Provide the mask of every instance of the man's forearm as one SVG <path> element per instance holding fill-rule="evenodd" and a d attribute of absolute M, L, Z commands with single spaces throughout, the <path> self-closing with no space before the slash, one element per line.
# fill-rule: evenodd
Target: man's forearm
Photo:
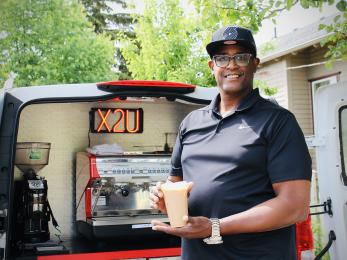
<path fill-rule="evenodd" d="M 291 208 L 277 202 L 276 199 L 274 199 L 243 212 L 227 217 L 221 219 L 221 233 L 224 234 L 252 233 L 257 232 L 262 232 L 276 229 L 288 226 L 304 219 L 302 215 Z"/>
<path fill-rule="evenodd" d="M 221 234 L 228 234 L 249 233 L 262 232 L 277 229 L 294 224 L 294 223 L 302 221 L 306 219 L 309 212 L 309 188 L 310 186 L 308 181 L 301 181 L 290 184 L 293 187 L 282 189 L 281 193 L 276 197 L 258 205 L 246 211 L 220 219 L 221 225 Z"/>

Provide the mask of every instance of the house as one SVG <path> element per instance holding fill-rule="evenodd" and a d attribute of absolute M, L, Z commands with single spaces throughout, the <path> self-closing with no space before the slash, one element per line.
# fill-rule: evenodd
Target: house
<path fill-rule="evenodd" d="M 321 47 L 320 42 L 329 35 L 325 30 L 318 30 L 319 24 L 330 24 L 335 16 L 335 14 L 307 26 L 296 30 L 291 33 L 275 39 L 259 47 L 260 51 L 259 57 L 261 62 L 255 78 L 264 81 L 270 86 L 278 89 L 278 93 L 274 96 L 280 105 L 288 109 L 294 113 L 306 136 L 314 134 L 313 123 L 313 97 L 316 90 L 321 86 L 335 83 L 341 81 L 347 81 L 347 61 L 336 61 L 331 69 L 326 68 L 325 64 L 327 60 L 324 56 L 327 51 L 327 47 Z M 261 53 L 261 48 L 267 47 L 269 51 Z"/>
<path fill-rule="evenodd" d="M 305 135 L 310 135 L 314 134 L 313 119 L 313 97 L 316 90 L 321 86 L 343 81 L 347 81 L 347 61 L 336 61 L 331 69 L 326 68 L 325 64 L 327 60 L 324 56 L 327 51 L 327 47 L 321 47 L 320 42 L 329 34 L 324 30 L 318 30 L 319 24 L 329 24 L 333 22 L 334 14 L 305 27 L 296 30 L 289 34 L 274 39 L 269 43 L 260 47 L 260 67 L 257 72 L 255 78 L 264 81 L 270 86 L 278 89 L 275 99 L 279 102 L 280 105 L 288 109 L 294 113 Z M 261 53 L 261 49 L 265 46 L 270 50 L 265 53 Z"/>
<path fill-rule="evenodd" d="M 314 94 L 319 87 L 332 84 L 341 81 L 347 81 L 347 61 L 336 61 L 330 70 L 325 65 L 327 60 L 324 56 L 328 49 L 320 45 L 320 42 L 329 35 L 325 30 L 319 30 L 319 24 L 331 24 L 336 15 L 332 15 L 309 25 L 295 30 L 291 33 L 275 39 L 259 47 L 260 66 L 255 76 L 256 79 L 264 81 L 271 87 L 275 87 L 279 90 L 274 97 L 279 104 L 288 109 L 294 113 L 306 137 L 314 134 L 313 112 L 314 106 Z M 310 150 L 313 161 L 313 174 L 316 169 L 314 151 Z M 315 197 L 316 192 L 312 192 L 312 201 L 318 201 Z M 314 173 L 313 182 L 315 185 L 316 177 Z"/>

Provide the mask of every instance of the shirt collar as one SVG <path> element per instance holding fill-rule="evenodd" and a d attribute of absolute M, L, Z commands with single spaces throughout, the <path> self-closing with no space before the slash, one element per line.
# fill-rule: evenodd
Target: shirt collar
<path fill-rule="evenodd" d="M 238 112 L 249 109 L 250 108 L 261 98 L 259 93 L 259 89 L 257 88 L 255 89 L 254 89 L 242 100 L 238 106 L 235 111 L 239 111 Z M 220 116 L 219 109 L 220 98 L 220 94 L 217 94 L 215 98 L 213 99 L 208 107 L 209 110 L 213 110 L 212 111 Z"/>

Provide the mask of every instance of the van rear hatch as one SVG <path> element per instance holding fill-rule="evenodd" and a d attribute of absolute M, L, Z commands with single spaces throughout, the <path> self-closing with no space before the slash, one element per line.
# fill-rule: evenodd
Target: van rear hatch
<path fill-rule="evenodd" d="M 155 81 L 114 81 L 95 84 L 82 84 L 43 86 L 10 89 L 2 93 L 3 99 L 0 104 L 2 110 L 0 132 L 0 211 L 1 225 L 0 248 L 6 260 L 29 252 L 18 252 L 18 244 L 29 247 L 23 236 L 15 236 L 27 227 L 21 203 L 15 190 L 21 182 L 28 186 L 28 192 L 45 190 L 43 177 L 48 184 L 47 197 L 55 219 L 59 224 L 61 233 L 54 228 L 52 216 L 50 214 L 49 226 L 50 240 L 55 240 L 57 235 L 66 243 L 65 247 L 71 253 L 86 253 L 100 251 L 100 243 L 106 245 L 102 250 L 123 250 L 144 247 L 143 240 L 155 243 L 166 240 L 162 246 L 170 246 L 172 237 L 155 237 L 150 230 L 149 221 L 155 216 L 163 217 L 157 212 L 149 210 L 145 198 L 151 185 L 166 174 L 167 164 L 175 139 L 180 121 L 191 111 L 207 104 L 218 93 L 215 88 L 204 88 L 182 83 Z M 16 165 L 16 143 L 50 143 L 49 162 L 37 173 L 37 180 L 30 180 Z M 109 154 L 97 154 L 102 150 L 113 149 L 117 145 L 122 150 L 117 155 L 114 150 Z M 30 160 L 38 159 L 40 152 L 30 148 Z M 130 243 L 119 243 L 119 235 L 126 240 Z M 81 204 L 90 209 L 90 215 L 84 207 L 79 211 Z M 83 182 L 77 180 L 78 176 L 88 179 Z M 111 244 L 106 241 L 114 236 L 115 240 Z M 82 221 L 81 228 L 77 228 L 78 221 Z M 38 213 L 41 204 L 36 202 Z M 77 160 L 78 154 L 82 155 L 81 161 Z M 32 235 L 29 239 L 35 239 L 35 232 Z M 102 230 L 113 230 L 106 233 Z M 82 243 L 83 238 L 88 242 Z M 39 184 L 35 189 L 34 184 Z"/>

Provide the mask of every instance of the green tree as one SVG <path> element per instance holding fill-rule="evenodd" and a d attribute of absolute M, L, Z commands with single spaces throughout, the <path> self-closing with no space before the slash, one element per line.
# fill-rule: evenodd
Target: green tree
<path fill-rule="evenodd" d="M 321 31 L 325 29 L 328 33 L 334 32 L 320 43 L 323 46 L 327 46 L 328 50 L 324 57 L 329 58 L 329 63 L 327 63 L 327 67 L 331 67 L 333 62 L 340 59 L 347 60 L 347 11 L 346 4 L 344 5 L 340 5 L 340 10 L 345 10 L 342 15 L 337 15 L 334 19 L 334 23 L 327 25 L 321 24 L 320 27 Z"/>
<path fill-rule="evenodd" d="M 110 79 L 115 75 L 112 71 L 114 49 L 112 41 L 102 34 L 96 35 L 93 31 L 92 25 L 86 19 L 83 6 L 75 1 L 61 0 L 33 0 L 29 1 L 15 0 L 1 0 L 0 5 L 0 30 L 1 34 L 0 45 L 0 81 L 1 87 L 11 71 L 17 74 L 15 81 L 15 86 L 24 86 L 63 83 L 92 82 Z"/>
<path fill-rule="evenodd" d="M 94 29 L 95 33 L 103 33 L 105 32 L 115 38 L 119 32 L 125 33 L 129 37 L 134 38 L 135 36 L 132 26 L 134 19 L 126 10 L 129 6 L 126 1 L 122 0 L 81 0 L 81 2 L 84 6 L 87 13 L 88 20 L 92 22 Z M 113 10 L 112 5 L 116 5 L 120 8 L 117 11 Z"/>
<path fill-rule="evenodd" d="M 128 1 L 120 0 L 80 0 L 86 9 L 88 21 L 91 21 L 94 27 L 94 31 L 98 34 L 103 33 L 110 35 L 112 40 L 116 40 L 119 34 L 125 35 L 128 38 L 133 39 L 135 38 L 135 34 L 133 29 L 133 25 L 136 21 L 136 17 L 129 14 L 126 10 L 129 6 Z M 126 79 L 130 78 L 130 73 L 128 69 L 124 58 L 121 52 L 119 47 L 116 47 L 115 53 L 116 65 L 116 69 L 119 75 L 119 79 Z M 117 7 L 115 11 L 115 7 Z"/>
<path fill-rule="evenodd" d="M 130 39 L 124 36 L 121 49 L 134 79 L 153 79 L 185 82 L 208 87 L 215 86 L 215 80 L 207 65 L 208 57 L 203 42 L 211 38 L 206 29 L 207 25 L 204 17 L 205 13 L 197 13 L 193 8 L 192 13 L 184 11 L 180 4 L 180 0 L 169 0 L 165 1 L 155 0 L 145 0 L 145 9 L 143 15 L 137 18 L 137 23 L 135 26 L 136 39 Z M 266 86 L 266 82 L 256 81 L 255 85 L 268 95 L 273 95 L 277 90 Z M 213 27 L 218 26 L 215 21 L 222 18 L 214 17 Z M 228 14 L 223 14 L 224 19 L 228 20 Z M 235 22 L 239 16 L 234 16 Z"/>
<path fill-rule="evenodd" d="M 134 79 L 155 79 L 162 80 L 179 81 L 208 86 L 213 85 L 213 78 L 210 73 L 206 63 L 207 61 L 206 56 L 201 50 L 201 43 L 199 44 L 201 38 L 198 19 L 194 19 L 186 13 L 180 5 L 180 0 L 174 0 L 160 1 L 154 0 L 146 0 L 144 14 L 139 17 L 135 26 L 136 39 L 130 39 L 123 37 L 122 45 L 121 49 Z"/>
<path fill-rule="evenodd" d="M 192 0 L 200 15 L 204 18 L 205 28 L 209 31 L 211 31 L 223 24 L 238 24 L 249 28 L 253 30 L 253 32 L 257 32 L 262 23 L 263 20 L 270 19 L 276 24 L 276 16 L 283 10 L 289 10 L 294 6 L 299 5 L 303 8 L 317 8 L 322 9 L 324 3 L 331 5 L 335 4 L 337 9 L 342 13 L 336 16 L 333 23 L 328 25 L 321 25 L 319 29 L 329 32 L 335 32 L 320 43 L 323 46 L 327 46 L 328 50 L 326 57 L 330 59 L 330 64 L 337 59 L 347 60 L 347 4 L 346 0 L 275 0 L 264 1 L 248 0 L 240 1 L 218 0 L 211 1 L 209 0 Z"/>
<path fill-rule="evenodd" d="M 166 1 L 156 0 L 146 0 L 144 15 L 138 17 L 135 27 L 136 39 L 129 39 L 123 36 L 122 51 L 134 79 L 149 79 L 172 80 L 186 82 L 204 86 L 214 86 L 215 82 L 206 64 L 208 59 L 204 46 L 211 40 L 211 33 L 222 25 L 229 24 L 235 24 L 249 28 L 257 32 L 263 20 L 272 19 L 274 23 L 279 12 L 286 9 L 290 10 L 295 5 L 299 4 L 304 8 L 321 8 L 325 0 L 308 0 L 292 1 L 288 0 L 280 1 L 263 1 L 247 0 L 243 1 L 227 0 L 191 0 L 190 2 L 195 8 L 190 13 L 182 9 L 179 0 L 170 0 Z M 335 3 L 342 15 L 335 19 L 335 23 L 323 28 L 336 32 L 321 44 L 327 44 L 329 51 L 327 55 L 331 60 L 338 59 L 346 59 L 347 50 L 346 31 L 346 8 L 344 0 Z M 254 84 L 268 94 L 274 94 L 274 89 L 264 85 L 264 83 L 259 81 Z M 334 0 L 328 0 L 329 4 L 334 4 Z M 274 48 L 270 44 L 268 48 Z"/>

